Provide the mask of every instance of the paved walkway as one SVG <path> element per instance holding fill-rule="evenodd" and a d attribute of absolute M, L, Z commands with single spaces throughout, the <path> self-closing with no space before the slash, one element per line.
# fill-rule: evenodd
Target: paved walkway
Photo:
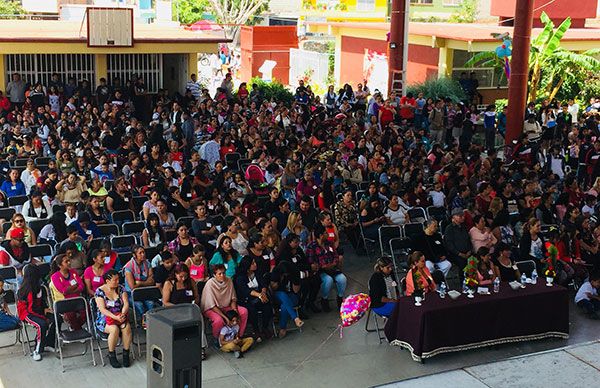
<path fill-rule="evenodd" d="M 435 388 L 442 386 L 468 388 L 488 388 L 527 387 L 532 388 L 541 387 L 587 387 L 598 386 L 600 379 L 600 340 L 589 343 L 565 347 L 565 348 L 516 357 L 509 359 L 407 380 L 380 386 L 388 388 L 402 388 L 406 387 Z"/>
<path fill-rule="evenodd" d="M 202 364 L 203 387 L 316 387 L 368 387 L 451 371 L 447 378 L 471 376 L 473 382 L 495 386 L 500 379 L 507 378 L 513 386 L 534 386 L 523 382 L 538 379 L 539 366 L 530 366 L 528 361 L 515 361 L 510 358 L 599 340 L 600 323 L 586 319 L 572 305 L 570 317 L 571 337 L 567 340 L 554 339 L 502 345 L 497 347 L 445 354 L 430 359 L 424 364 L 414 362 L 407 351 L 384 343 L 379 345 L 376 334 L 364 332 L 364 320 L 345 330 L 341 339 L 337 330 L 339 316 L 334 312 L 315 315 L 306 322 L 302 333 L 292 331 L 282 340 L 275 339 L 256 346 L 243 359 L 236 359 L 213 348 L 208 350 L 208 359 Z M 73 386 L 76 382 L 78 388 L 95 388 L 109 381 L 112 388 L 145 386 L 145 362 L 135 361 L 131 368 L 114 370 L 108 366 L 93 367 L 89 356 L 66 359 L 66 372 L 61 374 L 59 360 L 52 355 L 47 355 L 40 363 L 23 356 L 20 346 L 0 349 L 0 388 L 38 386 L 43 382 L 49 387 Z M 348 293 L 364 292 L 373 267 L 366 258 L 348 254 L 345 263 L 345 272 L 349 278 Z M 550 360 L 561 367 L 553 369 L 560 372 L 576 360 L 574 350 L 539 356 L 543 363 Z M 575 371 L 582 371 L 585 379 L 572 382 L 587 381 L 593 368 L 585 363 L 577 363 Z M 600 345 L 592 355 L 596 366 L 600 366 Z M 12 334 L 0 334 L 0 346 L 12 339 Z M 496 368 L 480 367 L 479 365 L 501 361 Z M 562 374 L 556 378 L 568 379 L 570 375 Z M 559 387 L 567 384 L 552 384 L 548 386 Z M 581 347 L 580 353 L 585 354 L 586 348 Z M 467 385 L 445 384 L 450 387 Z M 520 362 L 525 366 L 514 368 Z M 584 384 L 574 384 L 578 388 Z"/>

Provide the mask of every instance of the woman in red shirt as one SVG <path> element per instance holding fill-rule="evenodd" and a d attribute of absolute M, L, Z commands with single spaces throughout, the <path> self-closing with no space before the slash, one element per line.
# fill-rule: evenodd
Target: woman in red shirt
<path fill-rule="evenodd" d="M 394 109 L 391 105 L 390 101 L 389 99 L 385 101 L 384 105 L 380 107 L 379 112 L 379 121 L 382 129 L 386 127 L 393 121 L 394 117 Z"/>
<path fill-rule="evenodd" d="M 230 134 L 225 134 L 222 140 L 221 144 L 220 151 L 219 150 L 221 160 L 225 160 L 225 155 L 236 152 L 236 148 L 234 144 L 232 142 L 232 138 Z"/>

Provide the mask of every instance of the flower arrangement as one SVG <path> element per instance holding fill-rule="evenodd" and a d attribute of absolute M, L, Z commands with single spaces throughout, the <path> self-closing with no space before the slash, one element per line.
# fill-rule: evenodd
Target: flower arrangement
<path fill-rule="evenodd" d="M 554 244 L 550 244 L 547 249 L 548 256 L 545 261 L 545 265 L 544 276 L 552 278 L 556 277 L 556 269 L 558 253 L 558 249 Z"/>
<path fill-rule="evenodd" d="M 467 264 L 463 270 L 465 275 L 465 281 L 467 286 L 472 289 L 476 288 L 479 284 L 477 273 L 478 259 L 472 256 L 467 259 Z"/>
<path fill-rule="evenodd" d="M 415 267 L 412 272 L 413 281 L 414 287 L 414 295 L 417 296 L 422 296 L 423 294 L 423 285 L 421 280 L 422 276 L 422 274 Z"/>

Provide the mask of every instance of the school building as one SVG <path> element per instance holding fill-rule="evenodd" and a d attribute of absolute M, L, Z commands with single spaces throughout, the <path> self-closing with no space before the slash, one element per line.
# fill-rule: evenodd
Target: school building
<path fill-rule="evenodd" d="M 176 25 L 168 24 L 150 24 L 134 23 L 132 18 L 124 37 L 126 44 L 120 44 L 117 38 L 110 38 L 110 30 L 104 33 L 90 32 L 86 22 L 26 20 L 0 20 L 0 89 L 4 89 L 12 73 L 19 72 L 27 82 L 39 81 L 47 85 L 52 73 L 58 73 L 65 82 L 71 75 L 78 80 L 87 79 L 94 90 L 101 77 L 111 80 L 118 76 L 123 83 L 134 74 L 144 78 L 149 93 L 155 93 L 161 88 L 167 88 L 170 92 L 177 91 L 183 92 L 185 84 L 192 73 L 198 73 L 198 53 L 210 53 L 217 52 L 219 43 L 230 42 L 222 32 L 204 31 L 189 31 Z M 105 39 L 104 43 L 90 42 L 88 34 Z"/>

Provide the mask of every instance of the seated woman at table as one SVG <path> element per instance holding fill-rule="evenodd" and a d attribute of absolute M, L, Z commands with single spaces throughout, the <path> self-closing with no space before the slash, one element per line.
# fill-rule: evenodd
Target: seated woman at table
<path fill-rule="evenodd" d="M 478 273 L 477 273 L 479 284 L 483 286 L 492 284 L 497 277 L 500 277 L 500 273 L 497 266 L 491 261 L 491 254 L 489 248 L 485 247 L 480 247 L 477 252 L 476 256 L 478 260 Z"/>
<path fill-rule="evenodd" d="M 398 287 L 393 271 L 393 264 L 389 257 L 380 257 L 374 265 L 374 271 L 369 281 L 369 295 L 371 299 L 371 307 L 374 312 L 380 316 L 389 317 L 393 311 L 399 296 Z"/>
<path fill-rule="evenodd" d="M 497 253 L 498 255 L 494 261 L 494 263 L 498 269 L 501 281 L 506 282 L 519 281 L 521 276 L 520 272 L 517 267 L 514 261 L 511 257 L 512 253 L 510 246 L 502 243 L 497 246 Z"/>
<path fill-rule="evenodd" d="M 410 256 L 408 262 L 410 269 L 406 277 L 406 295 L 411 296 L 414 292 L 416 287 L 414 281 L 414 274 L 418 273 L 419 275 L 420 288 L 426 293 L 436 290 L 436 285 L 432 276 L 426 265 L 425 257 L 421 251 L 414 251 Z"/>

